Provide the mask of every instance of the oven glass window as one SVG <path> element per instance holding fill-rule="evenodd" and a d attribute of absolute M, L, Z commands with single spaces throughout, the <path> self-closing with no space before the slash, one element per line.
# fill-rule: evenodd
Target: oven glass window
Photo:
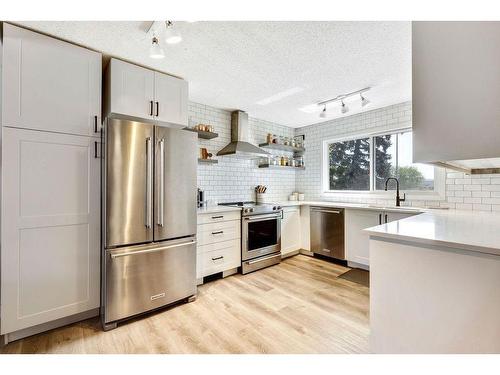
<path fill-rule="evenodd" d="M 276 245 L 278 241 L 277 234 L 277 228 L 278 220 L 275 218 L 271 218 L 273 219 L 251 222 L 248 223 L 248 252 L 257 249 L 269 246 Z"/>

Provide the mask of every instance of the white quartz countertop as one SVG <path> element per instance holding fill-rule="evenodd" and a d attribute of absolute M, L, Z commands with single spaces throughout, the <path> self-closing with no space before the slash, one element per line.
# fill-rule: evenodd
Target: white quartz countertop
<path fill-rule="evenodd" d="M 207 214 L 224 212 L 235 211 L 241 211 L 240 207 L 221 206 L 215 205 L 212 205 L 204 207 L 197 209 L 197 213 L 200 214 Z"/>
<path fill-rule="evenodd" d="M 448 210 L 443 211 L 435 210 L 429 211 L 400 220 L 365 229 L 364 231 L 372 236 L 376 236 L 425 244 L 442 246 L 497 255 L 500 255 L 500 213 L 491 212 Z"/>
<path fill-rule="evenodd" d="M 351 209 L 359 209 L 366 210 L 394 212 L 409 213 L 419 213 L 427 211 L 429 209 L 410 207 L 404 207 L 384 206 L 367 204 L 355 203 L 336 202 L 330 201 L 281 201 L 279 202 L 273 202 L 283 207 L 300 206 L 310 206 L 331 207 Z"/>

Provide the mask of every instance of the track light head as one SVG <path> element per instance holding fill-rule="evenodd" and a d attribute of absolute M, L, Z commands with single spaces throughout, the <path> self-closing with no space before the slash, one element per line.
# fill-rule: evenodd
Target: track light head
<path fill-rule="evenodd" d="M 155 36 L 153 36 L 152 40 L 152 44 L 150 48 L 150 57 L 154 59 L 161 59 L 165 57 L 165 55 L 163 49 L 160 47 L 158 38 Z"/>
<path fill-rule="evenodd" d="M 182 41 L 182 37 L 180 33 L 176 31 L 173 27 L 174 26 L 172 21 L 166 21 L 165 23 L 166 29 L 165 42 L 169 44 L 176 44 Z"/>
<path fill-rule="evenodd" d="M 364 107 L 370 103 L 371 102 L 367 99 L 360 93 L 361 102 L 361 106 Z"/>
<path fill-rule="evenodd" d="M 321 118 L 326 118 L 327 113 L 326 112 L 326 105 L 325 105 L 323 110 L 321 112 L 319 116 Z"/>
<path fill-rule="evenodd" d="M 348 112 L 349 110 L 349 109 L 345 104 L 343 100 L 341 100 L 341 113 L 344 114 Z"/>

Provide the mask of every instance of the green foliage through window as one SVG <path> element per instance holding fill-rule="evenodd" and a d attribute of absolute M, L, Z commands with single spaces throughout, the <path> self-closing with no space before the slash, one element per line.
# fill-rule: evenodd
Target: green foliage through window
<path fill-rule="evenodd" d="M 407 132 L 397 133 L 329 143 L 327 148 L 328 156 L 328 184 L 329 190 L 339 190 L 360 191 L 381 190 L 385 188 L 386 178 L 393 177 L 399 178 L 401 190 L 409 190 L 434 191 L 434 171 L 433 167 L 421 164 L 412 163 L 412 143 L 411 132 Z M 395 189 L 395 182 L 390 182 L 388 186 L 389 191 Z M 373 186 L 370 178 L 373 173 Z"/>

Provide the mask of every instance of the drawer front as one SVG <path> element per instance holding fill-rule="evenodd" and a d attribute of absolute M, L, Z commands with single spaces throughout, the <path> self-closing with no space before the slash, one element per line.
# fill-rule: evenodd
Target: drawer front
<path fill-rule="evenodd" d="M 198 254 L 198 261 L 200 261 L 201 275 L 202 277 L 241 266 L 241 261 L 240 240 L 232 240 L 229 241 L 218 243 L 216 249 L 211 251 L 206 251 Z M 214 245 L 205 245 L 213 249 Z"/>
<path fill-rule="evenodd" d="M 208 213 L 198 214 L 198 224 L 203 224 L 219 222 L 235 220 L 241 220 L 241 211 L 237 210 L 239 211 L 233 211 L 214 213 L 210 214 Z"/>
<path fill-rule="evenodd" d="M 241 238 L 241 224 L 239 220 L 237 221 L 231 221 L 216 223 L 198 225 L 197 238 L 199 245 L 203 245 L 237 239 Z"/>

